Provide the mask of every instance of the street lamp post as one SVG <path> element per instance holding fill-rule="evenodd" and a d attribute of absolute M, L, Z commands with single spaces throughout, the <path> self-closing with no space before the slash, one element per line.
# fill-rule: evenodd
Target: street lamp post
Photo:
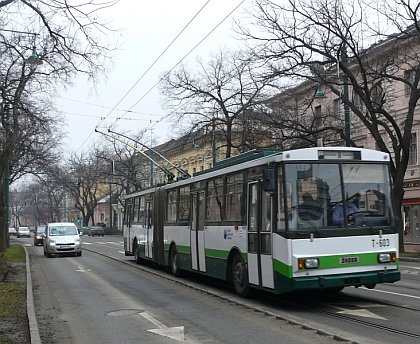
<path fill-rule="evenodd" d="M 6 163 L 4 171 L 4 181 L 3 179 L 5 198 L 5 207 L 6 219 L 5 240 L 8 244 L 8 229 L 10 225 L 10 162 L 10 153 L 6 157 Z M 36 36 L 39 34 L 29 32 L 17 31 L 14 30 L 0 29 L 2 31 L 25 34 L 34 35 L 34 43 L 31 56 L 24 60 L 24 62 L 30 65 L 35 66 L 39 65 L 43 63 L 40 59 L 36 51 L 35 42 Z M 2 103 L 1 111 L 1 115 L 4 116 L 4 122 L 6 125 L 6 135 L 8 131 L 10 131 L 9 113 L 9 109 L 7 105 Z M 8 141 L 6 136 L 5 144 L 7 145 Z"/>
<path fill-rule="evenodd" d="M 345 128 L 346 144 L 347 148 L 351 146 L 350 141 L 350 115 L 348 102 L 349 98 L 348 83 L 348 78 L 346 73 L 343 73 L 343 86 L 344 106 Z M 348 58 L 347 51 L 345 48 L 343 48 L 341 54 L 343 66 L 347 69 L 347 62 Z"/>

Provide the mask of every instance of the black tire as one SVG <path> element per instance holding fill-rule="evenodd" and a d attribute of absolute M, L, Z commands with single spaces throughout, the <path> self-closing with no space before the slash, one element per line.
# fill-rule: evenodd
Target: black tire
<path fill-rule="evenodd" d="M 172 274 L 176 277 L 181 277 L 181 271 L 179 263 L 179 256 L 177 250 L 175 246 L 174 245 L 171 249 L 170 254 L 170 265 Z"/>
<path fill-rule="evenodd" d="M 138 251 L 138 246 L 137 242 L 136 242 L 133 247 L 133 251 L 134 259 L 136 264 L 140 264 L 141 262 L 141 261 Z"/>
<path fill-rule="evenodd" d="M 82 256 L 82 252 L 79 252 L 75 255 L 79 256 Z"/>
<path fill-rule="evenodd" d="M 244 262 L 241 256 L 238 254 L 233 258 L 232 265 L 232 283 L 235 291 L 238 296 L 243 297 L 248 297 L 250 290 L 247 271 L 246 271 Z"/>
<path fill-rule="evenodd" d="M 48 255 L 47 254 L 45 248 L 45 246 L 43 252 L 44 250 L 44 256 Z"/>

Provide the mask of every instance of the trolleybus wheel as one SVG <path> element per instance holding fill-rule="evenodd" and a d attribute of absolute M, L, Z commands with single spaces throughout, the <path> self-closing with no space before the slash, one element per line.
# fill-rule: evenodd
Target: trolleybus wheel
<path fill-rule="evenodd" d="M 138 246 L 136 242 L 134 245 L 133 251 L 134 257 L 134 259 L 136 264 L 140 264 L 140 259 L 138 251 Z"/>
<path fill-rule="evenodd" d="M 232 266 L 232 280 L 234 289 L 237 295 L 238 295 L 242 297 L 247 297 L 249 293 L 249 284 L 246 271 L 244 263 L 240 255 L 237 254 L 233 259 Z"/>
<path fill-rule="evenodd" d="M 170 253 L 170 263 L 172 274 L 176 277 L 180 277 L 181 275 L 181 271 L 179 265 L 179 258 L 178 253 L 176 247 L 172 247 Z"/>

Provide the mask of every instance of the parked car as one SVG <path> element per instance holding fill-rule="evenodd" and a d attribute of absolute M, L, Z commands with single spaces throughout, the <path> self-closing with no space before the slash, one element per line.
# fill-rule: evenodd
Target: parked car
<path fill-rule="evenodd" d="M 46 226 L 42 226 L 44 225 L 37 227 L 35 232 L 34 235 L 34 246 L 43 245 L 43 237 L 45 233 Z"/>
<path fill-rule="evenodd" d="M 45 234 L 43 242 L 44 250 L 44 255 L 50 258 L 54 254 L 75 254 L 78 256 L 82 256 L 82 245 L 80 236 L 77 227 L 73 223 L 65 222 L 61 222 L 59 223 L 48 223 L 46 227 Z"/>
<path fill-rule="evenodd" d="M 17 237 L 19 238 L 24 236 L 29 238 L 30 236 L 30 231 L 28 227 L 18 227 L 17 233 Z"/>
<path fill-rule="evenodd" d="M 100 236 L 100 235 L 104 236 L 105 231 L 103 227 L 97 226 L 95 226 L 90 228 L 88 234 L 90 236 L 94 236 L 96 235 Z"/>
<path fill-rule="evenodd" d="M 17 233 L 17 232 L 15 228 L 14 227 L 10 227 L 9 230 L 9 235 L 15 235 L 16 237 Z"/>
<path fill-rule="evenodd" d="M 79 233 L 82 235 L 87 235 L 89 232 L 90 227 L 86 226 L 85 226 L 83 227 L 79 230 Z"/>

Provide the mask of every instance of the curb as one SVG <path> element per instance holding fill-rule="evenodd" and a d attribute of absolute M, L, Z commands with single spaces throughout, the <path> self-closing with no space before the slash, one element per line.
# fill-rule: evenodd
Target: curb
<path fill-rule="evenodd" d="M 29 322 L 30 336 L 31 344 L 42 344 L 40 337 L 38 325 L 35 313 L 35 309 L 33 295 L 32 283 L 30 267 L 29 256 L 28 252 L 24 244 L 23 246 L 26 254 L 26 265 L 27 287 L 27 313 Z"/>

